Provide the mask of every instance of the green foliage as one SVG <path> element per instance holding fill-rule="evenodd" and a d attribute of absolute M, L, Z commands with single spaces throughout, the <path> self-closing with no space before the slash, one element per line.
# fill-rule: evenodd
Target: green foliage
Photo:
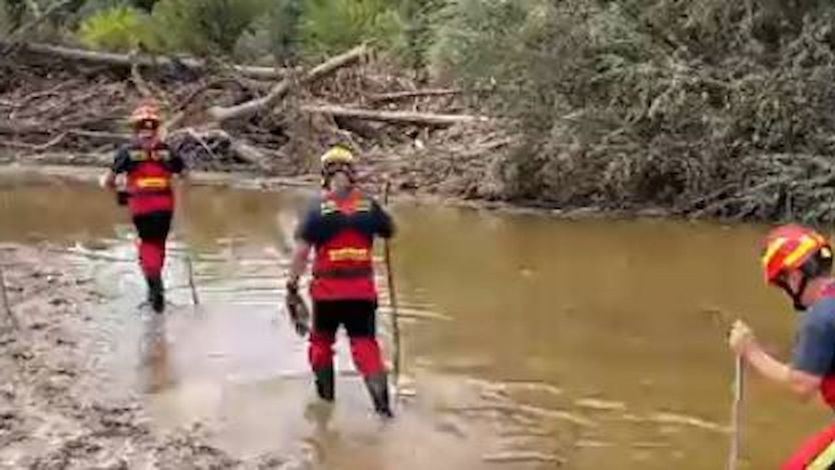
<path fill-rule="evenodd" d="M 442 19 L 441 13 L 447 4 L 446 0 L 401 0 L 400 10 L 402 18 L 405 24 L 404 32 L 405 48 L 403 54 L 406 61 L 414 70 L 421 70 L 425 65 L 426 56 L 430 45 L 436 33 L 437 26 Z"/>
<path fill-rule="evenodd" d="M 301 33 L 306 50 L 313 55 L 326 55 L 342 51 L 365 41 L 374 42 L 379 48 L 399 51 L 404 49 L 404 25 L 399 15 L 396 2 L 385 0 L 305 0 L 301 21 Z"/>
<path fill-rule="evenodd" d="M 452 72 L 456 73 L 461 72 L 463 80 L 471 84 L 491 81 L 494 74 L 501 70 L 512 70 L 516 64 L 526 20 L 534 2 L 533 0 L 450 0 L 439 12 L 439 25 L 428 52 L 430 65 L 438 73 Z"/>
<path fill-rule="evenodd" d="M 150 30 L 149 16 L 134 8 L 126 6 L 115 6 L 110 8 L 100 10 L 82 21 L 78 34 L 81 41 L 89 47 L 114 51 L 121 51 L 125 52 L 140 48 L 147 49 L 152 49 L 153 35 Z"/>
<path fill-rule="evenodd" d="M 268 53 L 274 62 L 283 63 L 289 63 L 296 60 L 300 51 L 299 24 L 302 12 L 303 0 L 271 0 L 265 13 L 256 19 L 249 31 L 240 38 L 235 51 L 235 55 L 240 58 L 248 58 L 256 61 Z"/>
<path fill-rule="evenodd" d="M 453 0 L 443 11 L 443 19 L 431 51 L 433 69 L 450 74 L 465 85 L 497 87 L 487 102 L 495 113 L 513 117 L 523 138 L 520 150 L 499 165 L 503 180 L 514 197 L 547 199 L 561 205 L 610 205 L 618 207 L 648 203 L 675 207 L 702 198 L 706 192 L 735 185 L 742 188 L 762 181 L 748 171 L 759 156 L 786 152 L 829 156 L 834 150 L 835 120 L 829 110 L 835 105 L 835 94 L 827 84 L 835 74 L 835 34 L 832 29 L 835 8 L 823 1 L 778 2 L 773 0 L 680 2 L 672 0 Z M 761 211 L 759 203 L 739 204 L 739 211 Z M 760 195 L 739 200 L 768 200 Z"/>
<path fill-rule="evenodd" d="M 189 51 L 196 54 L 205 55 L 216 53 L 231 54 L 242 35 L 250 29 L 255 19 L 266 10 L 266 0 L 160 0 L 155 4 L 152 15 L 157 33 L 169 49 Z"/>
<path fill-rule="evenodd" d="M 12 15 L 9 7 L 6 1 L 0 1 L 0 37 L 4 37 L 10 33 L 14 25 Z"/>

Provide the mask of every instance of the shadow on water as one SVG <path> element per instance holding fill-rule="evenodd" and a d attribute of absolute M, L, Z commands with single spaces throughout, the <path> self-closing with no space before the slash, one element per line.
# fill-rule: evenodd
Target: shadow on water
<path fill-rule="evenodd" d="M 758 284 L 755 248 L 762 228 L 652 221 L 561 221 L 540 217 L 401 205 L 394 210 L 402 230 L 394 246 L 404 340 L 406 397 L 397 407 L 398 419 L 385 425 L 374 418 L 364 386 L 354 371 L 344 337 L 337 343 L 337 404 L 330 408 L 314 400 L 304 341 L 297 337 L 281 308 L 290 234 L 303 200 L 296 194 L 192 188 L 182 195 L 165 271 L 170 306 L 163 316 L 141 306 L 145 287 L 137 269 L 130 220 L 108 195 L 92 186 L 65 184 L 0 184 L 0 221 L 0 241 L 30 242 L 45 240 L 61 245 L 80 270 L 95 279 L 105 299 L 89 308 L 95 317 L 90 364 L 112 393 L 139 393 L 146 397 L 156 425 L 163 429 L 200 422 L 212 429 L 216 444 L 238 456 L 290 455 L 317 468 L 411 469 L 446 468 L 706 469 L 724 465 L 733 364 L 713 321 L 703 310 L 713 307 L 744 313 L 768 346 L 785 353 L 791 337 L 791 320 L 781 299 Z M 773 468 L 801 438 L 823 423 L 818 411 L 797 407 L 765 384 L 752 380 L 745 417 L 744 454 L 748 468 Z M 380 323 L 385 352 L 390 353 L 387 295 L 382 291 Z M 192 258 L 201 305 L 192 305 L 185 255 Z"/>

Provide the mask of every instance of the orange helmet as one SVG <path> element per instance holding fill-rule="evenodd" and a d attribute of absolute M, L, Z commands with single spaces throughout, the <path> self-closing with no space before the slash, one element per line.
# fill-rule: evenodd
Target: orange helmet
<path fill-rule="evenodd" d="M 156 102 L 152 100 L 141 102 L 132 113 L 129 119 L 130 124 L 134 126 L 147 122 L 159 124 L 160 120 L 160 115 L 159 108 Z"/>
<path fill-rule="evenodd" d="M 781 274 L 790 270 L 801 268 L 816 254 L 825 259 L 832 259 L 832 250 L 830 244 L 822 235 L 811 229 L 797 224 L 789 224 L 778 227 L 770 232 L 766 237 L 762 260 L 762 265 L 765 281 L 769 283 L 775 283 Z"/>

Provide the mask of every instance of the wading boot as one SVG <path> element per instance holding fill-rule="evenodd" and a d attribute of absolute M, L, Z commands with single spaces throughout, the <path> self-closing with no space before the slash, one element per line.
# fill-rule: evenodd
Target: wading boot
<path fill-rule="evenodd" d="M 334 371 L 333 367 L 320 368 L 314 372 L 316 389 L 318 395 L 321 399 L 329 402 L 333 402 L 335 397 Z"/>
<path fill-rule="evenodd" d="M 147 277 L 148 291 L 148 300 L 155 312 L 162 313 L 165 307 L 164 292 L 164 286 L 160 277 Z"/>
<path fill-rule="evenodd" d="M 382 372 L 365 378 L 366 385 L 373 402 L 375 410 L 381 417 L 388 418 L 392 418 L 393 414 L 390 407 L 388 385 L 387 380 L 387 376 L 385 372 Z"/>

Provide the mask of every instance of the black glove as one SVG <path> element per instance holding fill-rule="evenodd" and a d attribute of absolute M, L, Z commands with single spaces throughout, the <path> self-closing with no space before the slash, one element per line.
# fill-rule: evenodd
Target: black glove
<path fill-rule="evenodd" d="M 127 205 L 129 197 L 130 197 L 129 193 L 126 191 L 119 190 L 116 194 L 116 198 L 117 202 L 118 205 L 123 206 Z"/>
<path fill-rule="evenodd" d="M 303 337 L 308 334 L 310 327 L 309 328 L 310 315 L 309 310 L 303 299 L 299 294 L 297 285 L 291 286 L 288 282 L 288 291 L 286 297 L 286 307 L 291 321 L 298 335 Z"/>

